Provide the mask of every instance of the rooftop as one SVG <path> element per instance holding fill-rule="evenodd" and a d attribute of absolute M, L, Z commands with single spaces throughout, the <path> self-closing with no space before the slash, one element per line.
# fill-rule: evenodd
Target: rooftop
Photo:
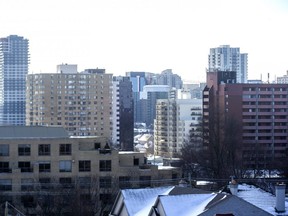
<path fill-rule="evenodd" d="M 49 126 L 0 126 L 0 139 L 18 139 L 23 138 L 27 139 L 32 138 L 69 138 L 69 136 L 67 132 L 64 128 L 60 127 Z"/>

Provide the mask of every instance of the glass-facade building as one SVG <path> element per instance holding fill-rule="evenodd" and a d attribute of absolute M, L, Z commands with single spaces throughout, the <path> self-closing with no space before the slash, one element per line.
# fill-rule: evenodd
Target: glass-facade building
<path fill-rule="evenodd" d="M 11 35 L 4 38 L 0 38 L 0 125 L 25 125 L 25 109 L 26 75 L 28 74 L 29 56 L 29 43 L 28 39 L 15 35 Z"/>

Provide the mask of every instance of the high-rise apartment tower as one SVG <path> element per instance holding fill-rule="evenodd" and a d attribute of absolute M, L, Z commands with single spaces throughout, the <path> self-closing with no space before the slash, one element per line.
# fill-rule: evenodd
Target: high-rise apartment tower
<path fill-rule="evenodd" d="M 72 67 L 67 67 L 67 65 L 61 65 L 57 68 L 58 73 L 33 74 L 29 74 L 27 80 L 27 86 L 26 125 L 56 125 L 64 127 L 69 133 L 69 135 L 78 136 L 104 136 L 110 139 L 112 135 L 112 74 L 105 74 L 105 69 L 89 69 L 79 73 L 77 71 L 77 65 L 69 65 Z"/>
<path fill-rule="evenodd" d="M 22 37 L 15 35 L 11 35 L 5 38 L 0 38 L 0 125 L 25 125 L 25 109 L 26 75 L 28 74 L 29 56 L 29 44 L 28 40 Z"/>
<path fill-rule="evenodd" d="M 240 48 L 233 48 L 228 45 L 223 45 L 221 46 L 216 48 L 212 48 L 210 49 L 209 60 L 209 71 L 232 71 L 236 72 L 237 83 L 245 83 L 247 82 L 248 72 L 248 54 L 246 53 L 240 53 Z"/>

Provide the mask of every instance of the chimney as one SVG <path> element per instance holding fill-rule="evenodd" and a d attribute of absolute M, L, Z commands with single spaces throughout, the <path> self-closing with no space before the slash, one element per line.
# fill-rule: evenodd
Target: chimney
<path fill-rule="evenodd" d="M 179 182 L 178 186 L 181 187 L 187 187 L 188 186 L 187 182 L 183 179 L 182 178 Z"/>
<path fill-rule="evenodd" d="M 229 183 L 229 187 L 231 194 L 237 196 L 238 190 L 238 184 L 234 178 L 233 176 L 231 180 Z"/>
<path fill-rule="evenodd" d="M 283 182 L 282 184 L 276 184 L 275 187 L 276 200 L 276 204 L 275 208 L 276 212 L 285 212 L 285 192 L 286 186 Z"/>

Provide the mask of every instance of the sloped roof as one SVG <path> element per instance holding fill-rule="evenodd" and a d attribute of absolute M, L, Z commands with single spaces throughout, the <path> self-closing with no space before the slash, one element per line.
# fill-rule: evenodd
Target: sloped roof
<path fill-rule="evenodd" d="M 239 186 L 238 196 L 236 196 L 224 193 L 214 193 L 195 188 L 174 186 L 154 188 L 138 189 L 130 189 L 122 190 L 119 194 L 123 198 L 115 200 L 122 205 L 120 206 L 125 206 L 125 209 L 128 215 L 139 216 L 153 215 L 153 211 L 158 211 L 157 207 L 162 208 L 162 206 L 166 216 L 182 215 L 180 216 L 191 216 L 195 215 L 204 216 L 209 216 L 217 214 L 232 214 L 236 216 L 256 216 L 287 215 L 287 210 L 285 213 L 281 214 L 275 212 L 275 196 L 260 189 L 253 186 L 243 184 Z M 112 210 L 112 215 L 121 215 L 120 213 Z M 286 207 L 288 203 L 286 202 Z"/>
<path fill-rule="evenodd" d="M 173 185 L 169 187 L 150 188 L 144 189 L 130 189 L 122 190 L 121 192 L 124 198 L 125 206 L 129 215 L 138 216 L 147 216 L 151 208 L 155 202 L 159 194 L 160 195 L 168 195 L 170 191 L 175 187 Z"/>
<path fill-rule="evenodd" d="M 202 213 L 205 209 L 208 204 L 208 203 L 212 201 L 216 195 L 217 194 L 213 194 L 209 193 L 211 194 L 195 194 L 175 195 L 163 196 L 159 196 L 159 200 L 161 204 L 165 211 L 166 216 L 174 216 L 178 215 L 185 216 L 189 216 L 198 215 Z"/>
<path fill-rule="evenodd" d="M 0 126 L 0 139 L 7 139 L 34 138 L 69 138 L 69 136 L 67 132 L 64 128 L 51 126 L 50 127 L 46 126 Z"/>
<path fill-rule="evenodd" d="M 235 196 L 229 194 L 219 193 L 211 193 L 207 194 L 189 194 L 179 195 L 159 196 L 154 205 L 164 209 L 165 216 L 173 216 L 177 215 L 186 216 L 209 216 L 219 214 L 232 214 L 236 216 L 271 216 L 271 214 L 261 209 L 242 199 Z M 151 215 L 155 208 L 155 207 L 151 209 L 150 214 Z"/>

